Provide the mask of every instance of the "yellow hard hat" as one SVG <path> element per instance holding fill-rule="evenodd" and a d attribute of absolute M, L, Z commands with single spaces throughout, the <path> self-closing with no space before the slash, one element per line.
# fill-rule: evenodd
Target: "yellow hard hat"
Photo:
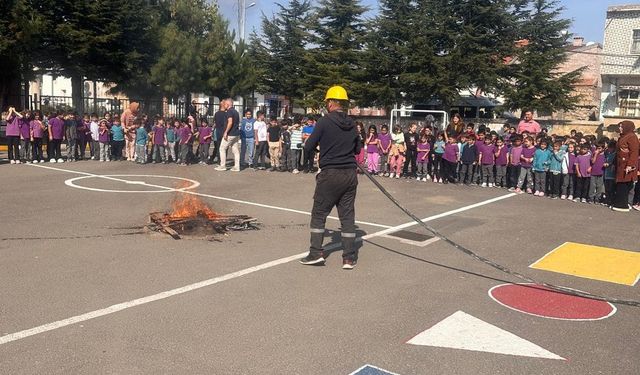
<path fill-rule="evenodd" d="M 337 86 L 337 85 L 329 88 L 327 92 L 325 97 L 325 101 L 330 99 L 337 100 L 345 100 L 345 101 L 349 100 L 347 93 L 347 91 L 341 86 Z"/>

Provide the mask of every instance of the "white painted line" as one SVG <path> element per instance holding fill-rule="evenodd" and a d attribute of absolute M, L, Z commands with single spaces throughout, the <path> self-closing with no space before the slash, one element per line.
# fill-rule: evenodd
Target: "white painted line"
<path fill-rule="evenodd" d="M 60 328 L 95 318 L 107 315 L 133 307 L 156 301 L 181 294 L 253 273 L 293 261 L 305 256 L 307 252 L 302 253 L 279 259 L 259 265 L 189 285 L 145 297 L 122 303 L 69 318 L 46 324 L 0 337 L 0 345 Z M 516 194 L 510 194 L 506 196 L 495 198 L 468 206 L 456 209 L 440 214 L 425 218 L 424 221 L 429 221 L 448 216 L 507 198 Z M 384 235 L 391 232 L 418 224 L 414 221 L 363 236 L 356 239 L 356 241 L 361 241 Z M 338 242 L 323 248 L 328 251 L 335 249 L 341 246 Z"/>
<path fill-rule="evenodd" d="M 133 174 L 129 175 L 119 174 L 117 175 L 110 175 L 82 176 L 65 180 L 65 185 L 80 189 L 98 192 L 119 193 L 158 193 L 181 192 L 185 192 L 189 189 L 194 189 L 200 186 L 200 182 L 190 179 L 172 176 L 158 175 L 151 175 Z M 100 178 L 123 182 L 126 184 L 142 185 L 162 189 L 160 190 L 128 190 L 106 189 L 89 187 L 76 184 L 76 181 L 84 180 L 91 178 Z M 172 188 L 160 185 L 147 183 L 144 181 L 134 181 L 117 178 L 115 177 L 140 177 L 163 178 L 185 181 L 191 183 L 189 186 L 181 188 Z"/>
<path fill-rule="evenodd" d="M 394 373 L 376 366 L 370 365 L 371 364 L 366 364 L 348 375 L 355 375 L 359 374 L 362 370 L 369 369 L 373 369 L 384 374 L 391 375 L 399 375 L 401 374 Z"/>
<path fill-rule="evenodd" d="M 515 285 L 512 283 L 502 283 L 504 284 L 497 285 L 489 289 L 488 294 L 491 299 L 500 305 L 509 309 L 515 311 L 529 315 L 548 319 L 570 321 L 595 321 L 607 319 L 613 315 L 617 312 L 617 307 L 608 301 L 603 301 L 611 306 L 612 310 L 608 315 L 599 318 L 581 319 L 571 319 L 547 316 L 536 314 L 518 309 L 503 303 L 499 300 L 493 296 L 493 290 L 500 287 L 508 285 Z M 523 283 L 521 284 L 514 284 L 517 285 L 536 285 L 531 283 Z M 584 292 L 579 290 L 570 288 L 565 288 L 580 292 Z"/>
<path fill-rule="evenodd" d="M 254 202 L 230 198 L 201 193 L 159 185 L 145 183 L 146 186 L 164 189 L 168 192 L 172 192 L 177 190 L 182 192 L 188 194 L 236 203 L 271 209 L 311 216 L 310 212 L 258 203 Z M 77 171 L 34 164 L 29 164 L 30 166 L 65 172 L 79 174 L 89 177 L 103 178 L 127 183 L 130 180 L 125 180 L 114 178 L 107 176 Z M 385 228 L 391 228 L 391 226 L 382 224 L 356 220 L 356 224 L 366 225 L 374 227 Z M 84 187 L 85 190 L 90 190 L 106 192 L 121 192 L 121 191 L 109 190 L 104 190 Z M 334 216 L 328 216 L 329 219 L 335 220 L 339 220 L 339 218 Z M 145 191 L 148 193 L 158 193 L 158 191 Z M 123 192 L 137 192 L 135 191 L 122 191 Z M 72 186 L 77 188 L 80 186 L 76 185 Z"/>
<path fill-rule="evenodd" d="M 560 245 L 548 252 L 542 257 L 527 267 L 532 268 L 536 265 L 536 264 L 540 262 L 548 256 L 550 255 L 561 247 L 567 244 L 567 242 L 564 242 L 564 243 Z"/>
<path fill-rule="evenodd" d="M 508 331 L 502 329 L 461 311 L 458 311 L 427 330 L 419 334 L 407 342 L 408 344 L 424 346 L 430 346 L 510 355 L 560 360 L 565 359 Z"/>

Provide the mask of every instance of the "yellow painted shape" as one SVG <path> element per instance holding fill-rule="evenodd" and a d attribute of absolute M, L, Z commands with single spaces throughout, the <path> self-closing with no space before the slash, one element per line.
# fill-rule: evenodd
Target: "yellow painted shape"
<path fill-rule="evenodd" d="M 586 278 L 631 286 L 635 285 L 640 277 L 640 253 L 636 252 L 570 242 L 566 242 L 550 252 L 530 266 L 531 268 L 561 273 Z"/>

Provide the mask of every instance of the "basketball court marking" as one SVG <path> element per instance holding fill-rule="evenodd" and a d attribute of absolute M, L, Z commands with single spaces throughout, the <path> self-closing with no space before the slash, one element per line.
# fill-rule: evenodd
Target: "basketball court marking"
<path fill-rule="evenodd" d="M 6 335 L 0 337 L 0 345 L 19 340 L 96 318 L 112 314 L 123 310 L 161 300 L 234 279 L 300 259 L 308 253 L 306 252 L 278 259 L 255 266 L 181 287 L 140 298 L 107 307 L 35 327 Z M 494 198 L 425 218 L 422 221 L 426 222 L 452 215 L 514 196 L 516 194 L 509 194 Z M 355 238 L 358 242 L 381 236 L 418 224 L 414 220 L 407 223 Z M 341 244 L 335 243 L 324 247 L 326 251 L 339 248 Z M 80 174 L 88 174 L 81 171 Z"/>
<path fill-rule="evenodd" d="M 635 286 L 640 278 L 640 253 L 631 251 L 603 247 L 570 242 L 566 242 L 551 251 L 529 266 L 530 268 L 560 273 L 589 279 L 631 286 Z"/>
<path fill-rule="evenodd" d="M 65 181 L 65 185 L 76 188 L 86 190 L 100 192 L 127 193 L 157 193 L 180 192 L 184 192 L 189 189 L 194 189 L 201 185 L 199 182 L 191 179 L 171 176 L 157 175 L 151 175 L 133 174 L 129 175 L 120 174 L 116 175 L 81 176 L 69 179 Z M 105 189 L 82 186 L 75 183 L 78 181 L 92 178 L 102 178 L 122 182 L 131 185 L 139 185 L 153 187 L 161 189 L 162 190 L 127 190 Z M 182 188 L 171 188 L 160 185 L 150 184 L 143 181 L 135 181 L 115 178 L 118 177 L 142 177 L 163 178 L 172 179 L 190 182 L 192 185 Z"/>
<path fill-rule="evenodd" d="M 171 192 L 178 191 L 182 193 L 194 195 L 219 200 L 248 205 L 264 208 L 300 214 L 310 216 L 309 212 L 283 207 L 269 205 L 248 201 L 218 196 L 186 190 L 194 187 L 183 188 L 177 189 L 161 185 L 151 184 L 141 181 L 134 181 L 121 179 L 107 175 L 101 175 L 85 172 L 64 169 L 34 164 L 28 164 L 29 166 L 47 169 L 57 171 L 83 175 L 83 178 L 101 178 L 129 184 L 134 184 L 143 185 L 160 189 L 164 189 L 164 191 L 145 191 L 143 192 L 150 193 Z M 356 224 L 364 225 L 381 228 L 392 228 L 392 226 L 364 221 L 355 220 Z M 73 182 L 80 178 L 76 178 L 65 181 L 65 185 L 77 188 L 83 188 Z M 144 191 L 126 190 L 122 192 L 139 193 Z M 83 187 L 85 190 L 101 191 L 100 189 Z M 339 218 L 334 216 L 328 216 L 328 219 L 339 220 Z M 102 189 L 106 192 L 121 192 L 119 191 Z M 161 176 L 168 178 L 178 178 L 170 176 Z M 183 179 L 189 181 L 198 182 L 193 180 Z"/>
<path fill-rule="evenodd" d="M 379 367 L 368 364 L 366 364 L 348 375 L 399 375 L 401 374 L 394 373 L 387 370 L 385 370 Z"/>

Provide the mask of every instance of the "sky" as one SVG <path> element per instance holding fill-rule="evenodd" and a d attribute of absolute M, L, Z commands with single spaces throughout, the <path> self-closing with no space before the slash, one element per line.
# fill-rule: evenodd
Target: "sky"
<path fill-rule="evenodd" d="M 607 6 L 635 3 L 633 0 L 560 0 L 559 4 L 565 8 L 564 17 L 573 20 L 573 25 L 569 31 L 574 34 L 585 37 L 585 42 L 592 41 L 602 43 Z M 270 17 L 277 8 L 273 5 L 277 2 L 283 4 L 288 3 L 288 0 L 246 0 L 247 6 L 253 2 L 257 5 L 247 9 L 246 25 L 246 31 L 247 39 L 254 27 L 259 33 L 260 29 L 260 20 L 262 12 Z M 237 0 L 218 0 L 222 13 L 229 19 L 231 28 L 237 28 L 238 23 L 237 10 Z M 378 2 L 377 0 L 362 0 L 362 4 L 369 7 L 372 11 L 372 15 L 376 11 Z M 317 1 L 312 1 L 312 3 L 317 3 Z"/>

